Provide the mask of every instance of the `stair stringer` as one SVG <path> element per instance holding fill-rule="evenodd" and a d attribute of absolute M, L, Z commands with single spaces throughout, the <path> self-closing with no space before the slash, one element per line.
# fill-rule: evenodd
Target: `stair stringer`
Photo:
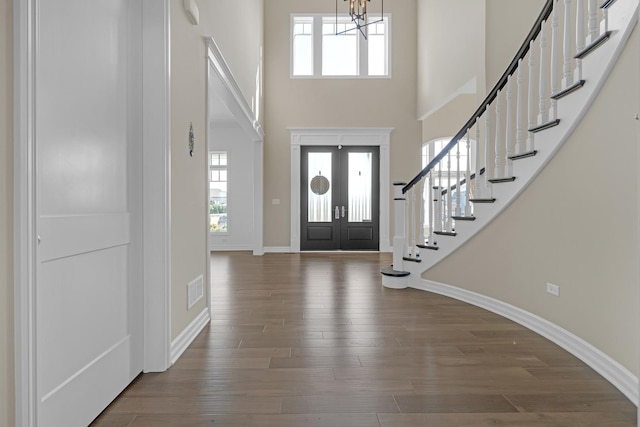
<path fill-rule="evenodd" d="M 438 251 L 421 250 L 422 263 L 404 262 L 401 269 L 411 273 L 406 279 L 406 286 L 423 290 L 424 282 L 421 275 L 449 256 L 490 223 L 519 196 L 544 168 L 572 134 L 594 101 L 618 60 L 638 20 L 638 0 L 618 0 L 609 10 L 609 28 L 612 32 L 609 40 L 595 50 L 582 60 L 584 85 L 580 90 L 558 100 L 558 118 L 561 122 L 556 126 L 535 134 L 537 155 L 513 162 L 513 174 L 517 179 L 510 183 L 493 184 L 492 196 L 497 200 L 493 203 L 475 203 L 474 208 L 475 221 L 456 221 L 457 237 L 437 236 Z"/>

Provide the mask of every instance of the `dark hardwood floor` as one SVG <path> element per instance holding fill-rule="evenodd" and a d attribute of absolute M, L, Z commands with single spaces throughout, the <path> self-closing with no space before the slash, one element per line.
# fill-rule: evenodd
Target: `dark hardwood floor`
<path fill-rule="evenodd" d="M 257 258 L 248 253 L 215 253 L 212 257 L 212 321 L 172 368 L 163 373 L 142 375 L 95 421 L 95 426 L 214 426 L 332 427 L 485 426 L 636 426 L 636 407 L 615 388 L 579 360 L 547 340 L 517 324 L 479 308 L 438 295 L 416 290 L 390 290 L 382 288 L 379 269 L 390 264 L 391 254 L 336 253 L 270 254 Z"/>

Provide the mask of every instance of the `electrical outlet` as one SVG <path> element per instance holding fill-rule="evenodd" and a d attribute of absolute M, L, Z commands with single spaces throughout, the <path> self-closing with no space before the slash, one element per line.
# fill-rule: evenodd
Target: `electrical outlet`
<path fill-rule="evenodd" d="M 551 294 L 555 296 L 559 296 L 559 286 L 551 283 L 547 283 L 546 285 L 546 289 L 547 293 Z"/>

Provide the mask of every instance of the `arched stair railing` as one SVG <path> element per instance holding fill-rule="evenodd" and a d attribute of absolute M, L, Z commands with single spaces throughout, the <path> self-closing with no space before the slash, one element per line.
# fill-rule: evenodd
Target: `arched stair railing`
<path fill-rule="evenodd" d="M 540 160 L 540 150 L 536 138 L 547 130 L 555 136 L 553 128 L 563 128 L 561 121 L 573 122 L 561 131 L 567 134 L 583 113 L 576 113 L 575 102 L 566 102 L 567 111 L 561 111 L 560 99 L 581 90 L 590 83 L 588 98 L 582 104 L 591 102 L 607 71 L 599 62 L 607 61 L 614 62 L 629 34 L 631 26 L 637 7 L 637 0 L 608 0 L 599 4 L 594 0 L 548 0 L 520 48 L 499 80 L 474 113 L 453 137 L 409 183 L 394 183 L 395 232 L 393 242 L 394 253 L 392 266 L 381 270 L 385 287 L 398 288 L 407 287 L 407 275 L 420 273 L 456 248 L 456 244 L 445 243 L 450 239 L 459 239 L 461 223 L 476 223 L 472 233 L 479 231 L 480 205 L 507 204 L 518 194 L 514 191 L 500 200 L 495 193 L 500 191 L 500 186 L 519 186 L 537 174 L 528 166 L 522 168 L 526 173 L 515 173 L 516 162 L 531 162 L 540 170 L 563 141 L 558 141 L 552 150 L 545 146 L 544 160 Z M 583 63 L 588 55 L 599 50 L 615 34 L 615 49 L 590 63 L 590 67 L 603 69 L 596 80 L 590 82 L 584 77 Z M 431 256 L 435 261 L 425 263 Z"/>

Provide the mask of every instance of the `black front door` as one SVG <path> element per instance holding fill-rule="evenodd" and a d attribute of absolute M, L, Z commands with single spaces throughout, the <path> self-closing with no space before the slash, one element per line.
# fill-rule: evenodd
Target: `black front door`
<path fill-rule="evenodd" d="M 304 146 L 301 151 L 301 250 L 379 250 L 379 147 L 344 146 L 338 147 L 318 146 Z"/>

